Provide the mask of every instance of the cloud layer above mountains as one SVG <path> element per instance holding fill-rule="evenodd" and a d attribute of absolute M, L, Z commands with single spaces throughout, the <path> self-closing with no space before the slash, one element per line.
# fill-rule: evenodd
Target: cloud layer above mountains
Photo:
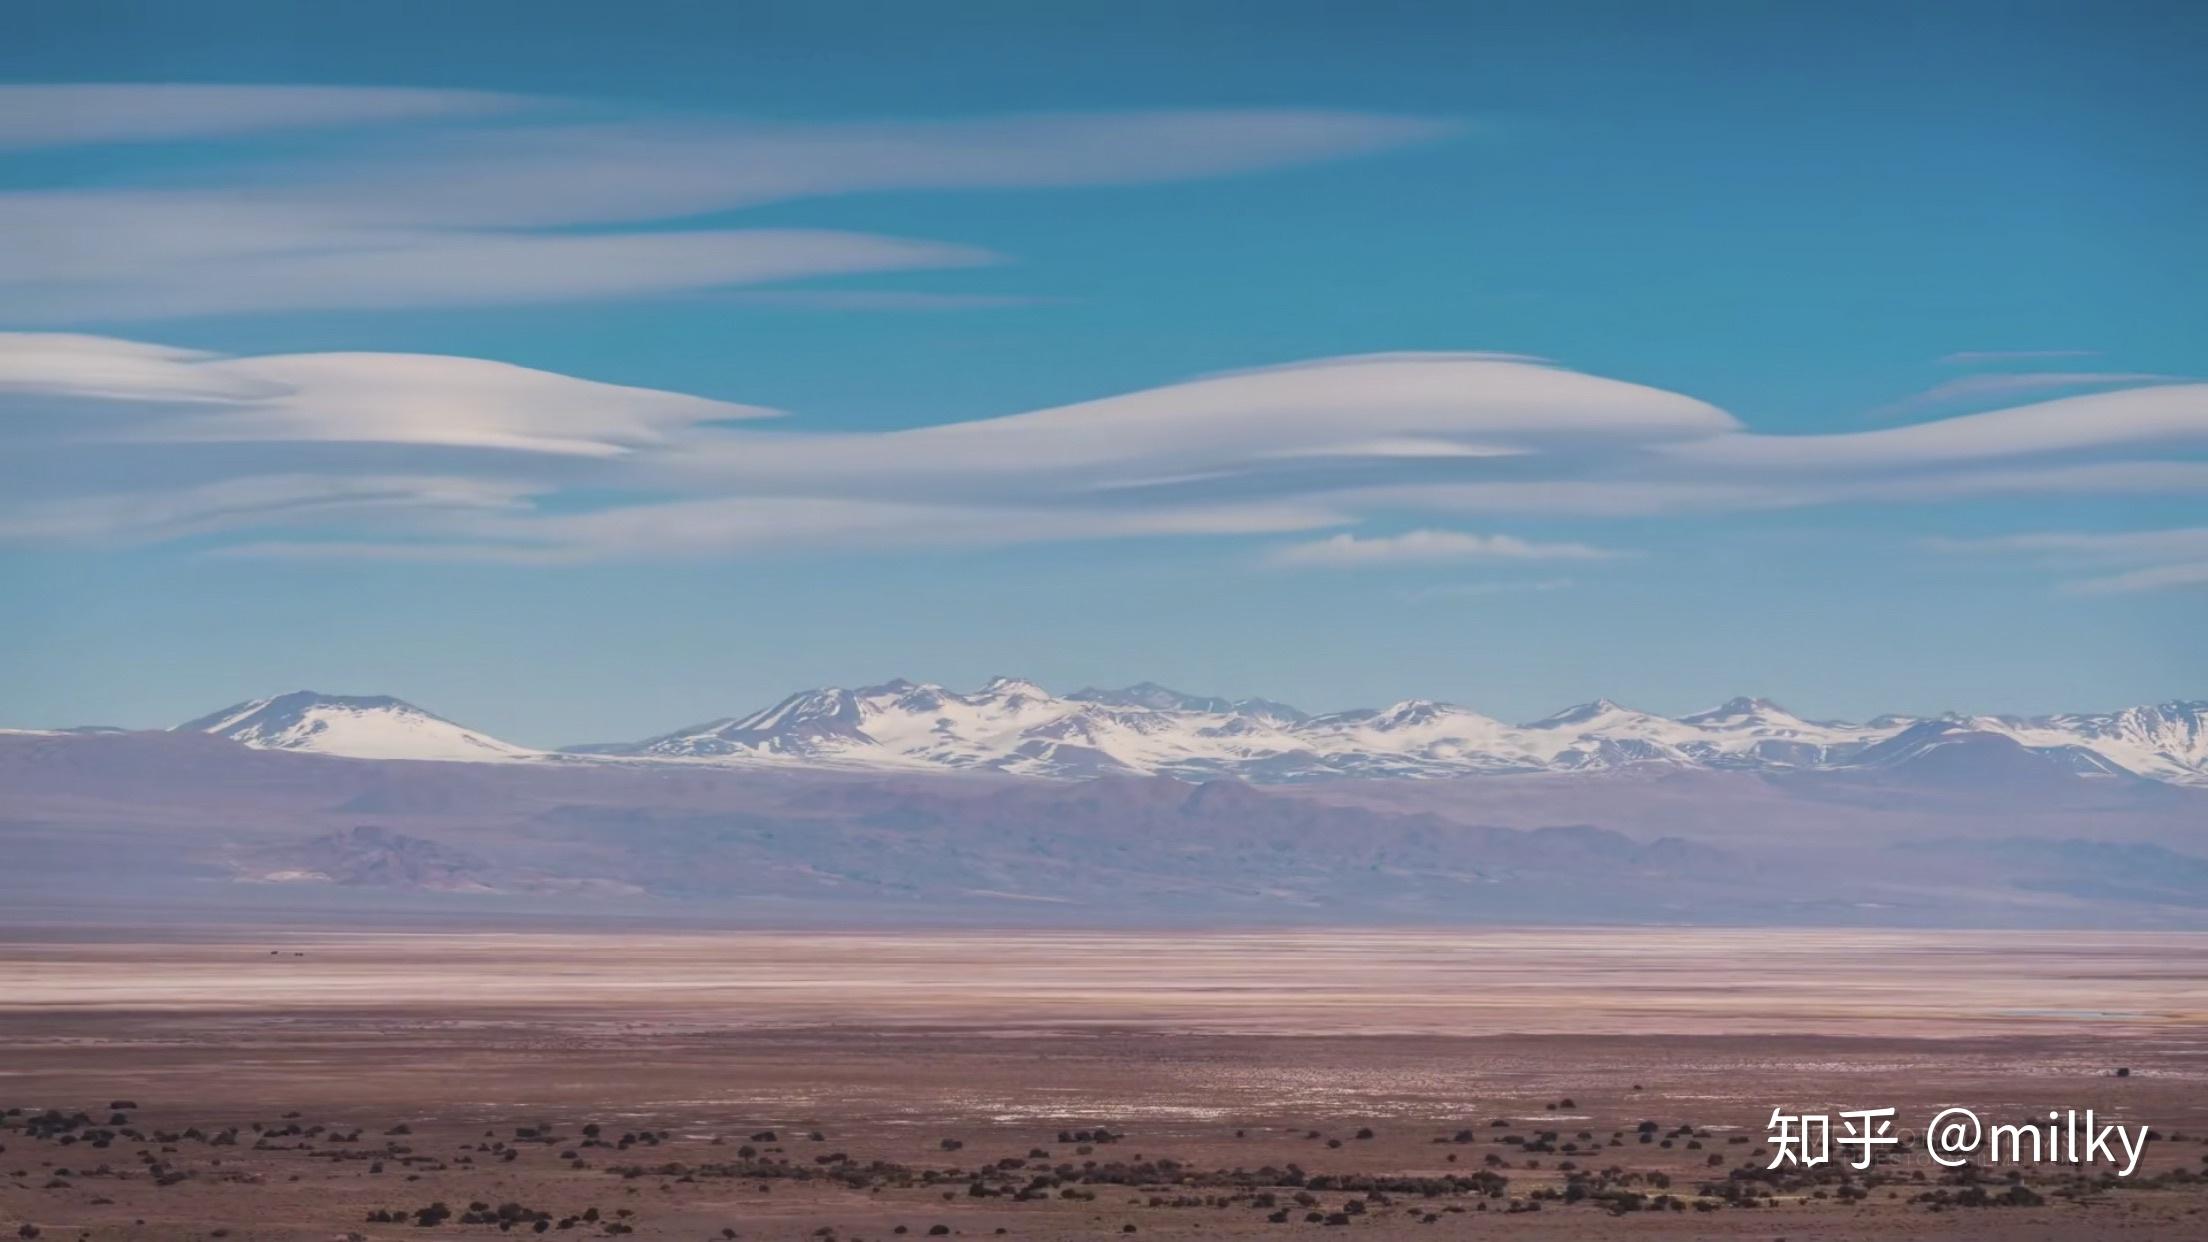
<path fill-rule="evenodd" d="M 1695 397 L 1524 356 L 1476 352 L 1372 354 L 1210 375 L 1048 408 L 885 431 L 824 433 L 763 406 L 582 379 L 479 358 L 397 353 L 225 354 L 153 343 L 146 333 L 0 331 L 0 540 L 117 545 L 180 542 L 210 554 L 558 563 L 1184 536 L 1248 541 L 1248 561 L 1293 571 L 1567 561 L 1594 573 L 1632 551 L 1629 523 L 1654 516 L 1945 503 L 1987 498 L 2208 492 L 2208 385 L 2156 372 L 2077 367 L 1954 377 L 1884 413 L 1921 420 L 1824 435 L 1775 435 Z M 333 86 L 0 85 L 0 153 L 25 172 L 0 189 L 0 314 L 17 327 L 125 323 L 195 315 L 566 301 L 753 286 L 746 296 L 926 309 L 993 302 L 977 294 L 801 287 L 810 278 L 980 266 L 1004 257 L 970 242 L 743 221 L 746 210 L 855 194 L 1045 190 L 1180 182 L 1317 164 L 1479 133 L 1468 120 L 1311 108 L 1131 110 L 935 119 L 776 121 L 503 93 Z M 1954 542 L 1957 553 L 2045 563 L 2087 594 L 2146 590 L 2208 581 L 2190 533 L 2044 532 L 2034 542 Z M 131 161 L 96 179 L 65 175 L 71 152 L 182 142 L 192 159 Z M 1955 366 L 2048 366 L 2086 351 L 1958 352 Z M 1616 539 L 1537 529 L 1563 518 L 1622 527 Z M 59 151 L 64 176 L 38 172 Z"/>
<path fill-rule="evenodd" d="M 192 537 L 225 554 L 476 559 L 547 562 L 1167 536 L 1307 536 L 1265 549 L 1274 565 L 1339 568 L 1481 560 L 1601 560 L 1618 549 L 1434 524 L 1477 515 L 1483 524 L 1566 515 L 1597 518 L 2092 492 L 2198 494 L 2208 485 L 2208 383 L 2156 384 L 1890 428 L 1817 436 L 1770 436 L 1693 397 L 1505 354 L 1429 353 L 1349 357 L 1210 376 L 1056 408 L 895 431 L 821 434 L 767 408 L 592 381 L 477 359 L 389 353 L 231 357 L 101 336 L 0 333 L 0 411 L 11 462 L 0 534 L 18 540 L 157 541 Z M 1964 547 L 1988 555 L 2065 553 L 2122 562 L 2081 589 L 2126 590 L 2187 583 L 2197 550 L 2177 536 L 2105 543 L 2045 540 Z"/>

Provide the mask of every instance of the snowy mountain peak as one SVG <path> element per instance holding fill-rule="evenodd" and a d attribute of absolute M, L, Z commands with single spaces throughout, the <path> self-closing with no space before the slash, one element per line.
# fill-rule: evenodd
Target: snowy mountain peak
<path fill-rule="evenodd" d="M 996 676 L 989 679 L 980 690 L 979 695 L 1011 699 L 1016 698 L 1046 700 L 1054 698 L 1048 691 L 1032 682 L 1008 676 Z"/>
<path fill-rule="evenodd" d="M 386 696 L 345 696 L 299 691 L 275 697 L 244 702 L 180 725 L 172 731 L 211 733 L 252 747 L 360 758 L 490 762 L 526 759 L 537 753 L 468 729 L 397 698 Z"/>
<path fill-rule="evenodd" d="M 1588 703 L 1580 704 L 1523 726 L 1529 729 L 1550 729 L 1589 724 L 1607 717 L 1623 714 L 1635 714 L 1606 698 L 1599 698 Z"/>
<path fill-rule="evenodd" d="M 1768 699 L 1741 696 L 1730 699 L 1720 705 L 1680 717 L 1684 723 L 1711 723 L 1777 719 L 1798 720 L 1792 713 Z"/>
<path fill-rule="evenodd" d="M 1089 686 L 1064 696 L 1068 701 L 1094 703 L 1105 706 L 1164 711 L 1182 711 L 1241 716 L 1263 721 L 1288 722 L 1306 720 L 1307 714 L 1288 704 L 1260 698 L 1232 700 L 1223 697 L 1190 695 L 1151 681 L 1145 681 L 1115 690 Z"/>
<path fill-rule="evenodd" d="M 1097 702 L 1115 706 L 1141 707 L 1155 710 L 1188 709 L 1201 700 L 1152 681 L 1145 681 L 1116 690 L 1094 687 L 1084 687 L 1065 696 L 1072 701 Z"/>
<path fill-rule="evenodd" d="M 1253 719 L 1284 724 L 1298 723 L 1309 719 L 1309 714 L 1290 704 L 1262 698 L 1247 698 L 1234 701 L 1231 706 L 1235 714 Z"/>
<path fill-rule="evenodd" d="M 1231 703 L 1224 698 L 1190 695 L 1152 681 L 1145 681 L 1115 690 L 1087 686 L 1064 697 L 1071 701 L 1096 703 L 1108 706 L 1167 711 L 1203 711 L 1221 713 L 1231 710 Z"/>
<path fill-rule="evenodd" d="M 1454 714 L 1470 714 L 1452 705 L 1429 699 L 1408 699 L 1397 702 L 1382 710 L 1372 718 L 1372 726 L 1381 729 L 1396 729 L 1430 724 Z"/>

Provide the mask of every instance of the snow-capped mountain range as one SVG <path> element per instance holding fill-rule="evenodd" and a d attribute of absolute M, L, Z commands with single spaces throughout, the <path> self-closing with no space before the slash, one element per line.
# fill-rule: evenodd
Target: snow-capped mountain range
<path fill-rule="evenodd" d="M 537 751 L 503 742 L 392 698 L 295 694 L 243 703 L 176 728 L 225 736 L 253 747 L 368 758 L 485 762 L 630 761 L 894 771 L 961 769 L 1061 778 L 1130 773 L 1200 779 L 1234 777 L 1264 783 L 1359 777 L 1438 778 L 1481 774 L 1589 772 L 1643 767 L 1764 771 L 1912 769 L 1961 764 L 1971 773 L 2057 772 L 2208 785 L 2208 701 L 2172 702 L 2111 712 L 2026 718 L 2001 716 L 1881 717 L 1863 724 L 1805 720 L 1766 700 L 1741 698 L 1681 717 L 1665 717 L 1598 700 L 1525 724 L 1509 724 L 1448 703 L 1412 699 L 1381 709 L 1310 715 L 1277 701 L 1190 696 L 1153 683 L 1057 696 L 1028 681 L 1000 677 L 969 693 L 902 680 L 855 689 L 829 688 L 797 693 L 762 711 L 710 721 L 640 741 Z"/>

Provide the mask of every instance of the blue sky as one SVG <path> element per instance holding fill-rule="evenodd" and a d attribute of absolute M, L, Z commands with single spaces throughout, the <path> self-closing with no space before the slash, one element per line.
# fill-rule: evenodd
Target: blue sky
<path fill-rule="evenodd" d="M 527 744 L 632 736 L 754 706 L 802 685 L 1020 674 L 1060 689 L 1142 680 L 1329 708 L 1431 695 L 1520 719 L 1599 695 L 1666 712 L 1758 692 L 1808 714 L 2094 708 L 2208 692 L 2208 310 L 2206 16 L 2187 5 L 981 5 L 476 5 L 67 5 L 19 15 L 0 73 L 0 724 L 163 723 L 291 687 L 394 694 Z"/>

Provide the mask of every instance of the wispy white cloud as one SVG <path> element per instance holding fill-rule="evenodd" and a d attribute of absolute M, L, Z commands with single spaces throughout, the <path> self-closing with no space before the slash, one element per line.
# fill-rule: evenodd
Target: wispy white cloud
<path fill-rule="evenodd" d="M 949 546 L 990 547 L 1100 539 L 1271 535 L 1341 525 L 1346 516 L 1309 503 L 1265 502 L 1123 509 L 881 501 L 835 497 L 736 497 L 637 504 L 585 513 L 535 515 L 455 514 L 450 522 L 412 522 L 413 541 L 343 540 L 310 541 L 258 540 L 236 545 L 225 553 L 236 556 L 487 561 L 556 564 L 612 559 L 630 562 L 720 556 L 762 556 L 839 551 L 903 550 Z"/>
<path fill-rule="evenodd" d="M 1052 496 L 1142 491 L 1172 497 L 1177 480 L 1192 488 L 1312 488 L 1399 457 L 1412 463 L 1457 462 L 1470 468 L 1535 452 L 1604 452 L 1704 438 L 1738 427 L 1732 417 L 1699 400 L 1631 383 L 1486 354 L 1370 355 L 1230 373 L 1028 413 L 878 434 L 835 436 L 724 437 L 664 463 L 673 476 L 697 484 L 771 491 L 797 479 L 814 488 L 823 478 L 870 490 L 987 488 L 993 491 Z M 1416 443 L 1416 453 L 1375 452 Z"/>
<path fill-rule="evenodd" d="M 1215 109 L 1036 114 L 931 121 L 769 122 L 742 119 L 657 117 L 612 123 L 454 130 L 413 141 L 383 160 L 363 160 L 297 191 L 296 200 L 340 207 L 368 204 L 375 217 L 393 223 L 520 227 L 669 219 L 763 204 L 864 192 L 1040 189 L 1152 184 L 1259 172 L 1433 141 L 1465 130 L 1463 123 L 1432 118 L 1322 109 Z"/>
<path fill-rule="evenodd" d="M 236 402 L 266 395 L 269 389 L 214 364 L 220 356 L 204 351 L 82 334 L 52 333 L 0 333 L 0 392 L 43 398 L 107 399 L 138 403 L 193 402 Z"/>
<path fill-rule="evenodd" d="M 1588 560 L 1609 558 L 1617 553 L 1582 543 L 1531 541 L 1507 534 L 1487 534 L 1435 529 L 1422 529 L 1389 536 L 1361 537 L 1345 532 L 1317 541 L 1278 548 L 1268 556 L 1271 564 L 1290 567 L 1367 568 L 1490 560 Z"/>
<path fill-rule="evenodd" d="M 0 84 L 0 150 L 225 137 L 260 132 L 482 116 L 516 110 L 529 102 L 519 97 L 486 92 L 370 87 L 150 83 L 59 83 L 51 84 Z"/>
<path fill-rule="evenodd" d="M 2074 575 L 2063 582 L 2064 591 L 2075 594 L 2129 593 L 2208 584 L 2208 526 L 2124 531 L 2038 532 L 1964 539 L 1945 538 L 1928 541 L 1928 546 L 1949 553 L 2025 556 Z M 2134 566 L 2112 573 L 2106 571 L 2125 566 Z"/>
<path fill-rule="evenodd" d="M 1941 364 L 1970 366 L 2025 361 L 2038 361 L 2087 358 L 2100 356 L 2100 351 L 2087 349 L 2056 349 L 1990 350 L 1974 350 L 1953 352 L 1938 359 Z"/>
<path fill-rule="evenodd" d="M 1923 470 L 1837 470 L 1812 477 L 1778 474 L 1760 478 L 1753 468 L 1679 470 L 1676 462 L 1624 460 L 1588 472 L 1552 471 L 1537 479 L 1458 482 L 1414 482 L 1351 488 L 1329 493 L 1329 500 L 1352 509 L 1468 515 L 1519 515 L 1616 519 L 1688 514 L 1712 514 L 1895 502 L 1929 504 L 2002 496 L 2208 494 L 2208 461 L 2138 460 L 1998 466 L 1970 462 Z"/>
<path fill-rule="evenodd" d="M 430 514 L 516 510 L 522 508 L 531 489 L 527 485 L 480 478 L 355 475 L 243 476 L 200 485 L 133 493 L 102 494 L 20 503 L 0 512 L 0 538 L 121 542 L 162 541 L 233 530 L 339 523 L 385 526 L 394 517 L 413 523 Z"/>
<path fill-rule="evenodd" d="M 1879 467 L 1929 467 L 2033 456 L 2164 445 L 2208 446 L 2208 383 L 2178 383 L 2069 397 L 2023 406 L 1881 430 L 1823 435 L 1778 436 L 1747 433 L 1707 438 L 1667 449 L 1681 463 L 1782 472 L 1827 472 Z"/>
<path fill-rule="evenodd" d="M 896 290 L 829 289 L 765 289 L 736 291 L 721 295 L 728 301 L 749 305 L 823 311 L 916 312 L 987 310 L 1058 304 L 1065 300 L 1043 296 L 943 293 Z"/>
<path fill-rule="evenodd" d="M 380 309 L 627 297 L 680 290 L 753 285 L 823 277 L 977 266 L 997 262 L 999 256 L 975 247 L 836 231 L 759 229 L 592 234 L 413 230 L 332 230 L 315 235 L 306 249 L 261 249 L 249 253 L 178 253 L 126 276 L 95 282 L 64 278 L 22 282 L 11 293 L 12 314 L 60 323 L 115 314 L 140 319 L 271 309 Z M 38 237 L 19 234 L 12 242 L 0 239 L 0 257 L 38 245 Z"/>
<path fill-rule="evenodd" d="M 1467 515 L 1519 515 L 1602 518 L 1632 518 L 1685 513 L 1787 508 L 1805 504 L 1829 503 L 1831 497 L 1799 487 L 1717 477 L 1683 478 L 1649 477 L 1648 469 L 1661 463 L 1609 461 L 1608 477 L 1586 477 L 1583 461 L 1530 478 L 1431 482 L 1393 482 L 1344 488 L 1330 495 L 1337 502 L 1355 509 Z"/>
<path fill-rule="evenodd" d="M 1954 378 L 1872 411 L 1873 419 L 1894 419 L 1970 406 L 2025 400 L 2051 392 L 2094 387 L 2125 387 L 2184 381 L 2187 377 L 2160 373 L 2108 371 L 2037 371 L 1981 374 Z"/>
<path fill-rule="evenodd" d="M 1972 463 L 1952 468 L 1822 481 L 1816 486 L 1798 487 L 1791 492 L 1794 505 L 1904 501 L 1926 503 L 1998 496 L 2056 496 L 2208 493 L 2208 461 L 2172 460 L 2113 460 L 2076 463 L 2048 462 L 2021 467 L 1989 468 Z"/>
<path fill-rule="evenodd" d="M 1965 553 L 1984 552 L 2024 553 L 2082 557 L 2108 561 L 2155 560 L 2178 556 L 2208 557 L 2208 527 L 2119 531 L 2069 532 L 2035 532 L 1964 539 L 1941 538 L 1930 541 L 1930 546 L 1940 550 Z"/>
<path fill-rule="evenodd" d="M 1441 600 L 1484 598 L 1505 595 L 1554 592 L 1569 589 L 1577 584 L 1575 579 L 1561 577 L 1533 579 L 1499 579 L 1483 581 L 1442 583 L 1414 588 L 1401 593 L 1400 598 L 1409 603 L 1423 603 Z"/>
<path fill-rule="evenodd" d="M 2069 584 L 2067 590 L 2077 594 L 2124 594 L 2187 587 L 2208 586 L 2208 559 L 2192 562 L 2148 567 L 2106 576 L 2081 580 Z"/>
<path fill-rule="evenodd" d="M 355 353 L 283 355 L 238 358 L 97 337 L 63 334 L 0 334 L 0 391 L 35 399 L 38 412 L 16 415 L 15 432 L 122 442 L 320 442 L 438 446 L 586 456 L 612 456 L 668 442 L 673 435 L 701 423 L 774 416 L 774 410 L 656 390 L 607 384 L 475 358 L 428 355 Z"/>

